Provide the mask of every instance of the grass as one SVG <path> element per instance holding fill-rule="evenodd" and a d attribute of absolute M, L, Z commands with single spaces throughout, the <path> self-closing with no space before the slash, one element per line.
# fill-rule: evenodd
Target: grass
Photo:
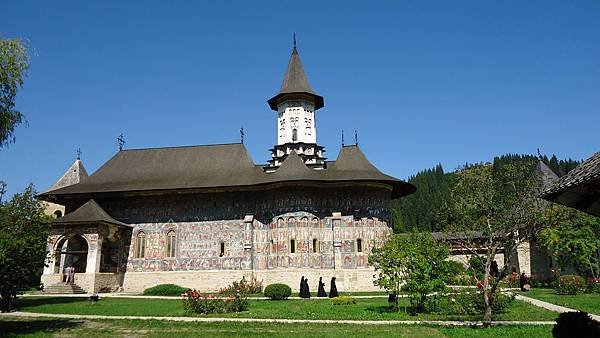
<path fill-rule="evenodd" d="M 51 319 L 21 319 L 0 317 L 0 331 L 3 336 L 35 337 L 66 336 L 106 337 L 111 336 L 131 336 L 164 337 L 168 336 L 187 337 L 207 336 L 222 337 L 273 337 L 284 336 L 321 337 L 434 337 L 466 338 L 471 337 L 551 337 L 551 326 L 496 326 L 488 329 L 463 327 L 438 327 L 407 325 L 382 325 L 306 324 L 252 323 L 228 323 L 224 322 L 206 323 L 167 322 L 152 320 L 73 320 Z"/>
<path fill-rule="evenodd" d="M 356 304 L 350 305 L 333 305 L 328 299 L 275 301 L 259 300 L 250 300 L 249 312 L 206 315 L 210 317 L 270 318 L 293 319 L 322 319 L 345 320 L 481 320 L 482 316 L 468 316 L 421 314 L 412 316 L 404 312 L 394 312 L 389 310 L 387 300 L 383 298 L 356 299 Z M 22 311 L 46 313 L 83 314 L 111 315 L 158 316 L 188 316 L 183 309 L 181 300 L 159 299 L 113 298 L 105 298 L 94 304 L 89 302 L 86 298 L 36 297 L 18 298 L 16 305 Z M 497 315 L 493 320 L 538 320 L 551 321 L 558 317 L 556 313 L 519 301 L 513 301 L 507 313 Z M 400 306 L 408 305 L 408 299 L 400 298 Z"/>
<path fill-rule="evenodd" d="M 548 302 L 554 304 L 587 312 L 600 315 L 600 294 L 589 294 L 567 295 L 557 295 L 554 289 L 547 289 L 537 288 L 527 292 L 523 292 L 522 295 L 529 297 Z"/>

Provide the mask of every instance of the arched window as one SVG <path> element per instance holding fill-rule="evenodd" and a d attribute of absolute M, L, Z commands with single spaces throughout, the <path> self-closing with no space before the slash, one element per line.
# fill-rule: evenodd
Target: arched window
<path fill-rule="evenodd" d="M 296 243 L 295 239 L 291 239 L 290 242 L 290 253 L 294 254 L 296 250 Z"/>
<path fill-rule="evenodd" d="M 319 241 L 315 238 L 314 240 L 313 238 L 313 253 L 316 253 L 320 251 L 319 245 Z"/>
<path fill-rule="evenodd" d="M 57 210 L 53 213 L 55 217 L 55 218 L 59 218 L 62 217 L 62 212 L 61 210 Z"/>
<path fill-rule="evenodd" d="M 141 231 L 136 235 L 135 255 L 136 258 L 144 258 L 145 254 L 146 244 L 146 237 L 145 232 Z"/>
<path fill-rule="evenodd" d="M 167 233 L 167 236 L 166 257 L 176 257 L 176 236 L 175 231 L 171 230 Z"/>
<path fill-rule="evenodd" d="M 225 244 L 224 242 L 220 242 L 219 249 L 219 257 L 223 257 L 225 253 Z"/>
<path fill-rule="evenodd" d="M 293 129 L 292 132 L 292 141 L 295 142 L 297 141 L 297 129 Z"/>
<path fill-rule="evenodd" d="M 274 242 L 271 238 L 269 245 L 269 253 L 272 254 L 274 253 L 275 245 L 274 247 Z"/>
<path fill-rule="evenodd" d="M 357 246 L 357 252 L 361 252 L 363 251 L 362 244 L 362 238 L 361 240 L 360 238 L 356 240 Z"/>

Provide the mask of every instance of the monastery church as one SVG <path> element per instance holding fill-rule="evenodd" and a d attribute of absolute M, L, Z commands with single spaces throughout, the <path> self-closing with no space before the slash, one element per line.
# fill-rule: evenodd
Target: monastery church
<path fill-rule="evenodd" d="M 301 276 L 307 276 L 312 286 L 321 276 L 326 280 L 336 276 L 339 291 L 378 290 L 373 284 L 374 271 L 367 263 L 372 248 L 381 245 L 392 230 L 391 200 L 414 193 L 414 186 L 383 173 L 370 163 L 357 145 L 343 146 L 334 162 L 325 158 L 325 149 L 317 143 L 316 114 L 324 105 L 324 98 L 311 89 L 295 45 L 279 92 L 267 102 L 277 120 L 277 144 L 270 150 L 271 158 L 267 164 L 254 164 L 243 143 L 121 150 L 89 177 L 80 159 L 76 160 L 63 176 L 47 191 L 37 196 L 42 200 L 64 206 L 64 215 L 53 220 L 47 246 L 51 260 L 41 276 L 46 287 L 61 283 L 63 269 L 72 266 L 76 269 L 75 283 L 86 292 L 139 292 L 158 284 L 171 283 L 204 291 L 214 291 L 242 278 L 262 280 L 265 284 L 286 283 L 296 290 Z"/>

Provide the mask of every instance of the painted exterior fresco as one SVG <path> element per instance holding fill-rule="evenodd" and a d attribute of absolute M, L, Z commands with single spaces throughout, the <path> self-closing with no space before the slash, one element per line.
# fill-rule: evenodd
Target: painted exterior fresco
<path fill-rule="evenodd" d="M 255 270 L 261 269 L 300 268 L 330 269 L 337 268 L 368 268 L 368 254 L 374 246 L 381 245 L 386 236 L 391 233 L 390 224 L 389 200 L 385 200 L 386 190 L 362 189 L 360 196 L 342 191 L 327 192 L 317 190 L 301 190 L 290 197 L 290 192 L 275 192 L 268 195 L 252 193 L 246 194 L 223 193 L 210 195 L 166 196 L 155 199 L 148 197 L 129 201 L 125 199 L 101 201 L 103 208 L 117 219 L 127 222 L 133 226 L 127 264 L 127 271 Z M 146 239 L 144 258 L 136 258 L 136 238 L 141 231 Z M 174 231 L 176 238 L 175 257 L 167 257 L 167 234 Z M 349 215 L 338 212 L 336 217 L 332 211 L 336 209 L 354 213 Z M 361 252 L 358 252 L 357 239 L 361 239 Z M 295 252 L 291 253 L 291 240 L 294 240 Z M 220 257 L 221 243 L 224 243 L 224 254 Z M 148 222 L 130 223 L 133 221 L 147 220 Z M 368 215 L 385 216 L 382 219 Z"/>

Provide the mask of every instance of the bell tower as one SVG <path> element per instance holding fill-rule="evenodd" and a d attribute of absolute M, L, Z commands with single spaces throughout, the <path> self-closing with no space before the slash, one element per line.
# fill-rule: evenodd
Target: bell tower
<path fill-rule="evenodd" d="M 316 117 L 315 112 L 324 106 L 323 97 L 315 93 L 310 86 L 302 65 L 296 46 L 295 38 L 291 56 L 279 93 L 268 101 L 269 107 L 277 113 L 277 143 L 271 151 L 272 157 L 265 171 L 270 172 L 275 171 L 292 151 L 296 152 L 307 166 L 316 169 L 323 169 L 325 165 L 324 148 L 317 144 Z"/>

